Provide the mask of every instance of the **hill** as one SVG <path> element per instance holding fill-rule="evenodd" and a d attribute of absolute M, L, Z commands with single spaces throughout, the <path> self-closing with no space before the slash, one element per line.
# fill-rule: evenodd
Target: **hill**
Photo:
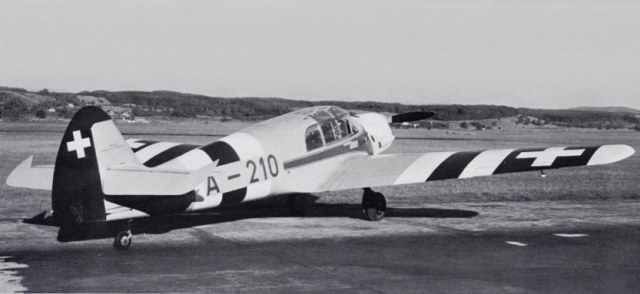
<path fill-rule="evenodd" d="M 617 113 L 627 113 L 640 114 L 640 110 L 634 108 L 618 106 L 619 107 L 580 107 L 570 108 L 569 110 L 590 111 L 612 112 Z"/>
<path fill-rule="evenodd" d="M 640 116 L 626 111 L 621 112 L 594 110 L 557 110 L 518 108 L 494 105 L 413 105 L 367 101 L 352 102 L 342 101 L 312 101 L 254 97 L 228 98 L 167 91 L 85 91 L 78 93 L 69 93 L 51 92 L 45 89 L 35 93 L 19 88 L 0 87 L 0 119 L 7 120 L 51 117 L 69 118 L 77 108 L 87 105 L 98 105 L 107 111 L 116 119 L 130 120 L 136 117 L 185 118 L 200 118 L 228 120 L 263 120 L 301 108 L 319 105 L 334 105 L 348 110 L 390 113 L 398 113 L 414 111 L 432 111 L 436 113 L 435 119 L 442 121 L 466 121 L 480 129 L 485 128 L 474 121 L 514 117 L 517 124 L 539 126 L 550 124 L 563 127 L 610 128 L 629 128 L 640 129 Z"/>
<path fill-rule="evenodd" d="M 0 89 L 0 100 L 9 100 L 14 99 L 18 100 L 27 105 L 31 106 L 39 104 L 45 102 L 50 101 L 54 101 L 55 99 L 51 97 L 27 92 L 22 93 L 8 90 L 4 90 Z"/>

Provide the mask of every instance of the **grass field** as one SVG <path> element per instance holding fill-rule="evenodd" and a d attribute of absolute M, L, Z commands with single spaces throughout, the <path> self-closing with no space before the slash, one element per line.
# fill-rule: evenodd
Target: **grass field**
<path fill-rule="evenodd" d="M 534 172 L 461 180 L 454 180 L 388 187 L 379 190 L 386 195 L 389 206 L 431 203 L 509 201 L 530 201 L 593 200 L 614 201 L 623 199 L 640 198 L 640 155 L 635 155 L 621 162 L 604 166 L 573 168 L 547 171 L 544 179 Z M 455 151 L 506 148 L 612 144 L 627 144 L 640 151 L 640 133 L 628 130 L 618 131 L 589 130 L 583 129 L 522 130 L 471 132 L 464 133 L 441 130 L 412 129 L 401 130 L 393 130 L 397 138 L 388 153 L 416 153 L 438 151 Z M 13 168 L 30 155 L 35 155 L 34 164 L 53 164 L 65 124 L 15 123 L 0 123 L 0 198 L 2 218 L 20 218 L 29 217 L 50 208 L 50 192 L 12 188 L 6 185 L 5 180 Z M 118 125 L 126 137 L 131 137 L 198 144 L 205 144 L 248 125 L 244 122 L 219 123 L 213 122 L 206 124 L 196 121 L 142 125 Z M 361 190 L 348 190 L 337 192 L 320 193 L 319 203 L 360 203 Z"/>

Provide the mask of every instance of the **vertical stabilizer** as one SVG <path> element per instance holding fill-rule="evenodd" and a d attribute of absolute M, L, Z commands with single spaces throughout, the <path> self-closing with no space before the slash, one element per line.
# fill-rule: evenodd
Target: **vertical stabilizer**
<path fill-rule="evenodd" d="M 105 221 L 104 195 L 101 188 L 100 175 L 96 156 L 94 135 L 92 131 L 93 124 L 112 120 L 104 111 L 97 107 L 90 106 L 80 109 L 74 116 L 68 126 L 63 137 L 57 154 L 53 179 L 52 193 L 53 221 L 61 227 L 58 237 L 60 241 L 68 238 L 66 232 L 71 232 L 87 223 Z"/>

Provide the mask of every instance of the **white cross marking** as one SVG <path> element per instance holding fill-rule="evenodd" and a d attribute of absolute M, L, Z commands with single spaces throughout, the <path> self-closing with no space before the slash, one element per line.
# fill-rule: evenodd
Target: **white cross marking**
<path fill-rule="evenodd" d="M 516 159 L 531 158 L 535 158 L 535 160 L 532 164 L 532 167 L 545 166 L 551 166 L 557 157 L 563 157 L 580 156 L 586 149 L 566 150 L 565 151 L 565 147 L 553 147 L 545 149 L 544 151 L 527 152 L 523 152 L 517 155 Z"/>
<path fill-rule="evenodd" d="M 73 135 L 74 140 L 69 142 L 67 142 L 67 146 L 68 152 L 71 152 L 76 151 L 78 159 L 83 158 L 85 157 L 85 153 L 84 149 L 90 147 L 91 147 L 91 142 L 89 138 L 82 138 L 80 131 L 75 131 L 74 130 Z"/>

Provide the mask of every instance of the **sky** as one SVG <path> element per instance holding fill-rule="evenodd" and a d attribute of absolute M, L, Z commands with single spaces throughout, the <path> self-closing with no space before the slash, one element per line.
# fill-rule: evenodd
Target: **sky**
<path fill-rule="evenodd" d="M 56 91 L 109 90 L 167 90 L 227 97 L 253 96 L 313 100 L 377 101 L 419 104 L 491 104 L 540 108 L 565 108 L 579 106 L 624 106 L 640 108 L 640 1 L 539 0 L 461 0 L 391 1 L 381 0 L 179 1 L 102 1 L 0 0 L 0 85 L 39 90 L 45 88 Z"/>

